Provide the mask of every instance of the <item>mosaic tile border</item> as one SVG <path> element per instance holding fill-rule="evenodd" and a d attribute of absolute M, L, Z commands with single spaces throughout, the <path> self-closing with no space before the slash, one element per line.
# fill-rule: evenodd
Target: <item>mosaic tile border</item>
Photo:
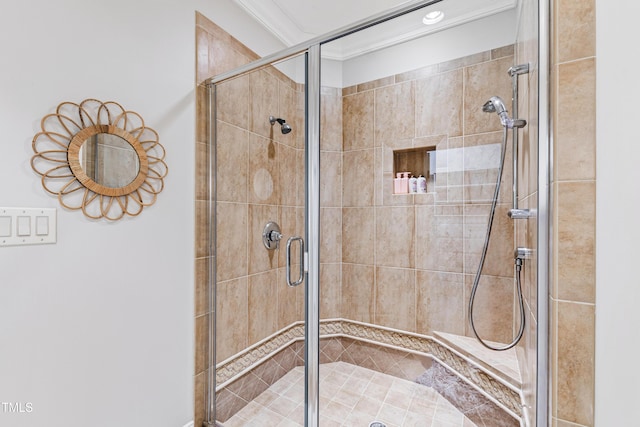
<path fill-rule="evenodd" d="M 394 348 L 401 351 L 417 353 L 434 359 L 483 392 L 518 420 L 521 416 L 521 400 L 520 391 L 506 384 L 471 361 L 454 352 L 445 345 L 427 336 L 423 336 L 341 319 L 333 319 L 320 322 L 320 338 L 339 337 L 367 342 L 375 345 Z M 279 333 L 253 346 L 246 351 L 221 363 L 216 370 L 216 380 L 220 391 L 224 389 L 293 344 L 304 339 L 304 324 L 297 322 Z"/>
<path fill-rule="evenodd" d="M 221 388 L 226 383 L 235 379 L 254 367 L 270 358 L 293 342 L 304 339 L 305 329 L 304 324 L 298 323 L 292 325 L 273 336 L 253 346 L 216 366 L 216 384 Z"/>

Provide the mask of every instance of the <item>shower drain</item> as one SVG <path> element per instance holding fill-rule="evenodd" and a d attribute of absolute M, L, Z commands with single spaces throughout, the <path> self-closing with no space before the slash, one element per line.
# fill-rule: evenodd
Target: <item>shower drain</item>
<path fill-rule="evenodd" d="M 375 421 L 374 421 L 369 424 L 369 427 L 386 427 L 386 423 L 385 425 L 383 422 Z"/>

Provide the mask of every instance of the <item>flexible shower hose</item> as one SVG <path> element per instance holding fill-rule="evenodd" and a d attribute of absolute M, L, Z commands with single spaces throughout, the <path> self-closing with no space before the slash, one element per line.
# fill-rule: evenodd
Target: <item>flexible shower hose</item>
<path fill-rule="evenodd" d="M 476 329 L 473 317 L 473 311 L 475 295 L 478 288 L 487 253 L 500 189 L 506 150 L 508 134 L 508 127 L 504 125 L 503 142 L 501 152 L 501 156 L 498 174 L 488 221 L 487 231 L 477 271 L 474 280 L 469 301 L 468 312 L 471 327 L 475 336 L 482 345 L 489 349 L 496 351 L 505 351 L 515 346 L 521 339 L 523 335 L 525 324 L 525 313 L 521 282 L 521 272 L 523 260 L 519 257 L 515 259 L 516 281 L 518 295 L 519 299 L 520 317 L 520 324 L 519 331 L 517 335 L 510 344 L 502 347 L 494 347 L 482 339 Z"/>

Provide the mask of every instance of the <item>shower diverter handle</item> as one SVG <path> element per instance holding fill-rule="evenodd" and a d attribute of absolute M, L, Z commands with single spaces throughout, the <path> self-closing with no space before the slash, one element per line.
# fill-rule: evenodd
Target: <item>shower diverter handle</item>
<path fill-rule="evenodd" d="M 300 285 L 304 279 L 304 241 L 302 237 L 298 236 L 292 236 L 287 240 L 286 251 L 286 279 L 288 286 L 293 287 Z M 300 254 L 299 275 L 298 280 L 292 283 L 291 276 L 291 246 L 294 241 L 300 241 Z"/>

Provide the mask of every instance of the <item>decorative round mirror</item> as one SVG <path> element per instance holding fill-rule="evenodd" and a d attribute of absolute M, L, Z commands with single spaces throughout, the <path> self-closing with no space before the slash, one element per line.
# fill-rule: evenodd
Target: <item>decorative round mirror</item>
<path fill-rule="evenodd" d="M 32 146 L 35 154 L 31 160 L 32 167 L 42 178 L 42 184 L 46 191 L 57 196 L 61 204 L 66 208 L 81 210 L 87 216 L 94 219 L 103 218 L 116 221 L 126 215 L 137 216 L 145 206 L 152 205 L 163 188 L 163 180 L 169 170 L 164 162 L 165 152 L 158 140 L 158 134 L 153 129 L 146 127 L 141 116 L 134 112 L 126 110 L 115 102 L 103 102 L 93 99 L 86 99 L 79 104 L 65 102 L 57 106 L 56 113 L 47 115 L 41 121 L 42 131 L 34 136 Z"/>

